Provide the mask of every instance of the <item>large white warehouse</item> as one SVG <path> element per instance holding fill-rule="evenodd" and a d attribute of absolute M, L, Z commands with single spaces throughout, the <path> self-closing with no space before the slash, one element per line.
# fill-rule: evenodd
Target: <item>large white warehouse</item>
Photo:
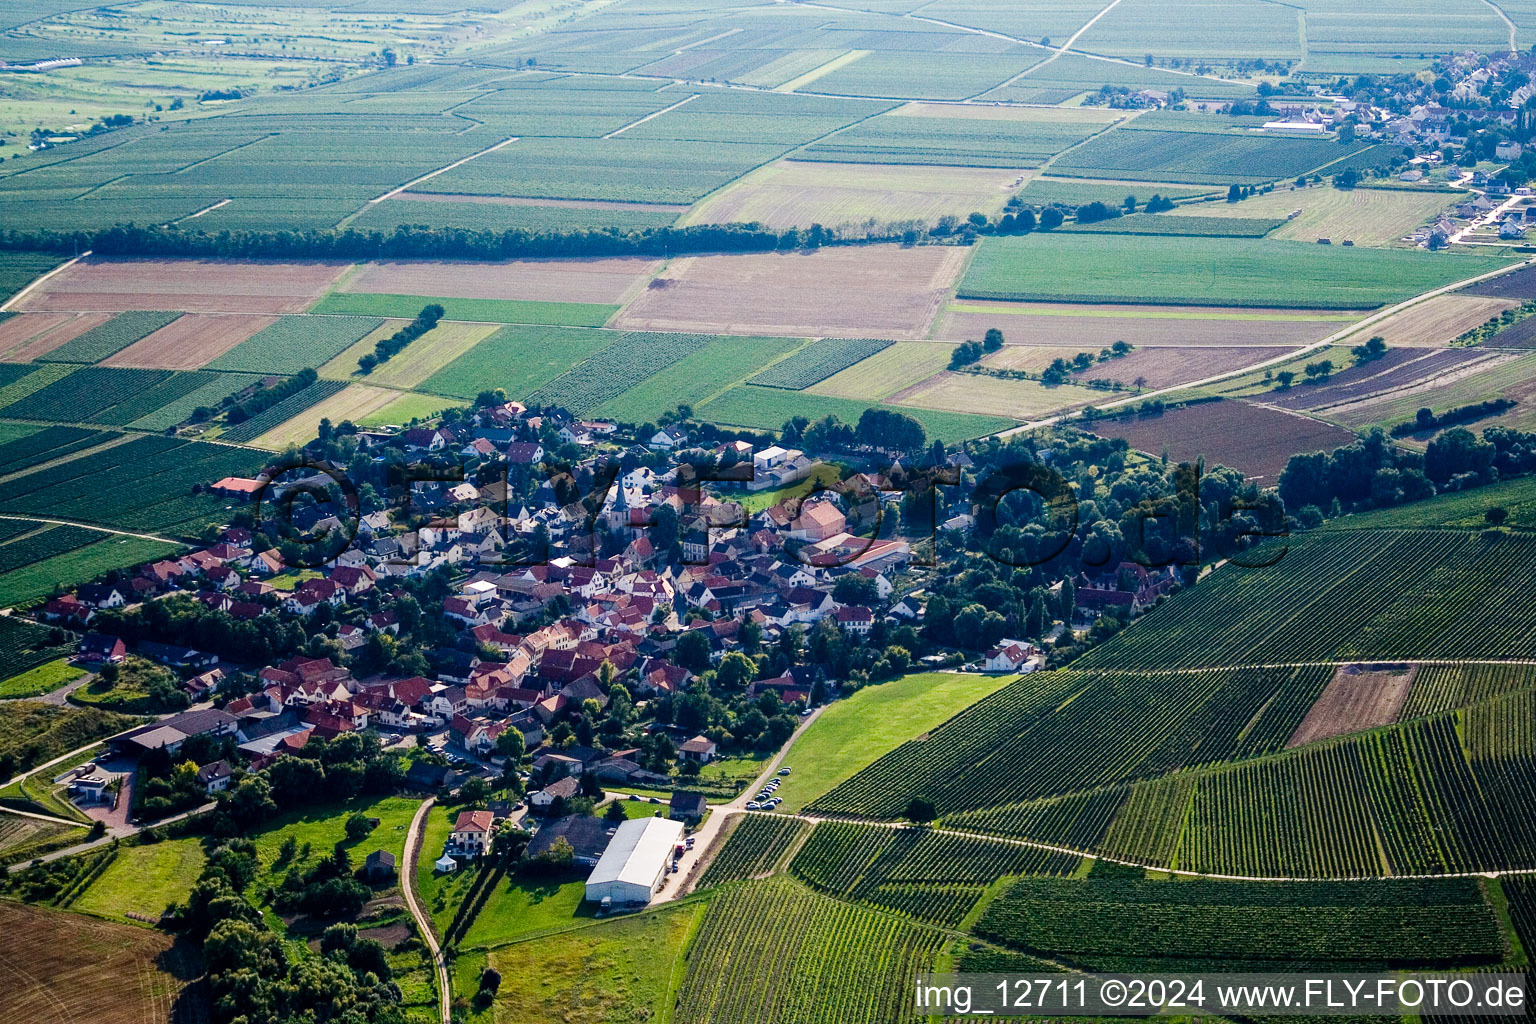
<path fill-rule="evenodd" d="M 585 896 L 588 901 L 599 902 L 608 897 L 614 905 L 644 905 L 649 902 L 664 877 L 667 865 L 676 845 L 683 839 L 683 823 L 660 817 L 627 820 L 621 824 L 586 882 Z"/>

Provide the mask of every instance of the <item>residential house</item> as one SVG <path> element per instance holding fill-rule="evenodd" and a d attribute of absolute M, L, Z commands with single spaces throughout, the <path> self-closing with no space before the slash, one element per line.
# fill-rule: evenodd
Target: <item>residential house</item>
<path fill-rule="evenodd" d="M 459 813 L 445 848 L 446 852 L 459 857 L 477 857 L 490 853 L 495 818 L 489 810 L 467 810 Z"/>

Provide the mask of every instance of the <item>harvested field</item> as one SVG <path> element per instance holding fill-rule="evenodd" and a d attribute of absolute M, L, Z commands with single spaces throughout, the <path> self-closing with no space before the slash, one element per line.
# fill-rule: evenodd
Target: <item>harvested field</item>
<path fill-rule="evenodd" d="M 533 300 L 554 302 L 621 303 L 654 273 L 660 262 L 646 257 L 560 260 L 514 261 L 498 263 L 474 262 L 450 263 L 426 261 L 383 261 L 365 265 L 338 289 L 347 292 L 420 295 L 467 298 Z"/>
<path fill-rule="evenodd" d="M 357 422 L 388 406 L 400 397 L 400 392 L 389 389 L 353 383 L 339 393 L 303 410 L 278 426 L 257 437 L 251 442 L 254 446 L 280 451 L 290 444 L 302 445 L 316 438 L 320 420 L 327 417 L 334 425 L 346 421 Z"/>
<path fill-rule="evenodd" d="M 883 399 L 901 390 L 919 383 L 947 366 L 952 349 L 944 345 L 917 342 L 898 344 L 885 349 L 805 389 L 812 393 L 843 398 L 874 401 Z"/>
<path fill-rule="evenodd" d="M 1326 384 L 1297 386 L 1264 397 L 1264 403 L 1290 409 L 1303 409 L 1329 413 L 1370 401 L 1384 400 L 1418 391 L 1431 391 L 1452 380 L 1514 358 L 1514 353 L 1502 353 L 1471 349 L 1421 350 L 1409 349 L 1389 350 L 1381 359 L 1349 367 L 1332 375 Z"/>
<path fill-rule="evenodd" d="M 187 990 L 194 972 L 167 936 L 145 928 L 101 922 L 85 916 L 0 903 L 0 1015 L 10 1021 L 44 1024 L 88 1021 L 92 1024 L 164 1024 L 205 1019 L 200 989 Z"/>
<path fill-rule="evenodd" d="M 1536 348 L 1536 317 L 1527 317 L 1500 331 L 1492 337 L 1482 342 L 1482 347 L 1497 349 L 1521 349 Z"/>
<path fill-rule="evenodd" d="M 27 362 L 44 356 L 76 337 L 105 323 L 112 317 L 110 313 L 69 314 L 64 312 L 13 316 L 0 323 L 0 362 Z"/>
<path fill-rule="evenodd" d="M 1005 344 L 1003 348 L 983 357 L 980 364 L 991 368 L 1035 372 L 1044 371 L 1057 358 L 1071 359 L 1084 349 L 1080 348 L 1039 346 L 1022 344 Z M 946 353 L 951 350 L 945 347 Z"/>
<path fill-rule="evenodd" d="M 1138 347 L 1184 347 L 1299 346 L 1332 335 L 1357 318 L 1351 314 L 1240 310 L 1218 307 L 1111 307 L 1087 305 L 1039 305 L 1023 303 L 966 301 L 949 304 L 940 316 L 933 336 L 948 341 L 980 339 L 988 328 L 998 327 L 1010 344 L 1065 347 L 1096 352 L 1122 339 Z"/>
<path fill-rule="evenodd" d="M 1049 387 L 1033 381 L 1015 381 L 971 374 L 943 371 L 920 383 L 890 396 L 888 401 L 895 405 L 1004 417 L 1026 421 L 1037 419 L 1104 399 L 1110 396 L 1106 392 L 1068 385 Z"/>
<path fill-rule="evenodd" d="M 1536 265 L 1511 272 L 1465 288 L 1459 294 L 1522 300 L 1536 298 Z"/>
<path fill-rule="evenodd" d="M 1288 748 L 1395 723 L 1405 702 L 1418 669 L 1416 665 L 1341 665 L 1286 744 Z"/>
<path fill-rule="evenodd" d="M 103 360 L 102 366 L 131 368 L 196 369 L 217 358 L 277 320 L 275 315 L 187 314 Z"/>
<path fill-rule="evenodd" d="M 1269 485 L 1274 482 L 1292 454 L 1333 449 L 1354 440 L 1354 432 L 1303 416 L 1235 400 L 1224 400 L 1172 409 L 1159 416 L 1101 420 L 1092 426 L 1093 432 L 1106 437 L 1124 438 L 1134 448 L 1157 457 L 1166 449 L 1174 461 L 1192 461 L 1204 455 L 1208 467 L 1220 464 L 1234 468 Z"/>
<path fill-rule="evenodd" d="M 798 162 L 785 160 L 761 168 L 699 203 L 682 221 L 682 225 L 758 221 L 772 228 L 807 227 L 816 223 L 829 227 L 856 228 L 871 219 L 884 222 L 918 220 L 931 224 L 946 215 L 963 218 L 974 212 L 999 214 L 1019 175 L 1013 170 L 883 164 Z"/>
<path fill-rule="evenodd" d="M 619 313 L 612 326 L 636 330 L 803 336 L 883 337 L 904 340 L 922 339 L 964 264 L 968 251 L 949 247 L 872 246 L 856 248 L 821 249 L 808 253 L 701 256 L 676 259 L 660 279 L 668 284 L 649 288 Z"/>
<path fill-rule="evenodd" d="M 177 310 L 188 312 L 294 313 L 304 311 L 326 292 L 350 264 L 334 261 L 283 262 L 227 260 L 112 260 L 91 258 L 69 267 L 26 296 L 17 308 L 26 311 L 72 311 Z"/>
<path fill-rule="evenodd" d="M 408 319 L 391 318 L 385 320 L 375 329 L 319 367 L 317 373 L 324 378 L 350 381 L 359 369 L 358 361 L 364 354 L 373 352 L 378 342 L 389 337 L 412 321 Z"/>
<path fill-rule="evenodd" d="M 1285 355 L 1290 349 L 1283 347 L 1238 347 L 1192 346 L 1185 348 L 1161 347 L 1139 348 L 1126 356 L 1098 363 L 1075 375 L 1079 380 L 1104 379 L 1119 381 L 1127 385 L 1145 388 L 1160 388 L 1182 384 L 1237 370 L 1273 358 Z"/>
<path fill-rule="evenodd" d="M 322 375 L 339 379 L 354 379 L 400 388 L 414 387 L 500 329 L 496 324 L 442 323 L 410 344 L 399 354 L 379 365 L 365 377 L 352 377 L 359 368 L 357 361 L 363 354 L 372 351 L 377 341 L 392 334 L 402 326 L 398 321 L 391 321 L 352 346 L 321 369 Z"/>
<path fill-rule="evenodd" d="M 1270 234 L 1271 238 L 1311 242 L 1325 236 L 1337 243 L 1348 239 L 1359 245 L 1387 245 L 1414 231 L 1462 197 L 1458 193 L 1362 188 L 1345 191 L 1322 185 L 1304 189 L 1282 188 L 1235 203 L 1217 201 L 1180 206 L 1180 215 L 1214 217 L 1259 217 L 1288 218 L 1294 211 L 1301 211 Z"/>
<path fill-rule="evenodd" d="M 1442 347 L 1465 332 L 1520 304 L 1514 299 L 1456 293 L 1437 296 L 1394 314 L 1340 342 L 1351 346 L 1364 343 L 1369 337 L 1382 336 L 1390 347 L 1431 348 Z"/>

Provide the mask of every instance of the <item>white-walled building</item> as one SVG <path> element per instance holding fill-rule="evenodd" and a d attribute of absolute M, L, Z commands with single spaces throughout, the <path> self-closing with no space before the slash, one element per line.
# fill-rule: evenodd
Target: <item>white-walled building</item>
<path fill-rule="evenodd" d="M 684 831 L 683 823 L 660 817 L 631 819 L 621 824 L 586 882 L 585 898 L 596 903 L 609 898 L 614 905 L 634 906 L 647 904 L 665 876 L 667 865 L 676 844 L 682 840 Z"/>

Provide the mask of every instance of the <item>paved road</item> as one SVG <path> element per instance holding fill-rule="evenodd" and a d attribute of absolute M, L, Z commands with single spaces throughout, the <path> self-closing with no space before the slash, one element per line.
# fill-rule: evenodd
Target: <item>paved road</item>
<path fill-rule="evenodd" d="M 799 724 L 790 738 L 768 763 L 753 783 L 732 800 L 726 803 L 712 806 L 708 820 L 693 834 L 696 848 L 684 854 L 679 863 L 679 874 L 682 880 L 676 885 L 669 885 L 652 901 L 653 905 L 682 897 L 692 890 L 708 864 L 718 851 L 716 842 L 729 818 L 745 811 L 745 806 L 776 774 L 788 752 L 802 733 L 819 717 L 826 705 L 817 708 Z"/>
<path fill-rule="evenodd" d="M 426 819 L 435 802 L 435 797 L 428 797 L 418 807 L 410 824 L 400 876 L 402 892 L 408 909 L 431 954 L 440 994 L 440 1015 L 442 1024 L 451 1024 L 451 993 L 449 976 L 444 958 L 430 919 L 422 910 L 415 892 L 416 866 L 424 833 Z"/>

